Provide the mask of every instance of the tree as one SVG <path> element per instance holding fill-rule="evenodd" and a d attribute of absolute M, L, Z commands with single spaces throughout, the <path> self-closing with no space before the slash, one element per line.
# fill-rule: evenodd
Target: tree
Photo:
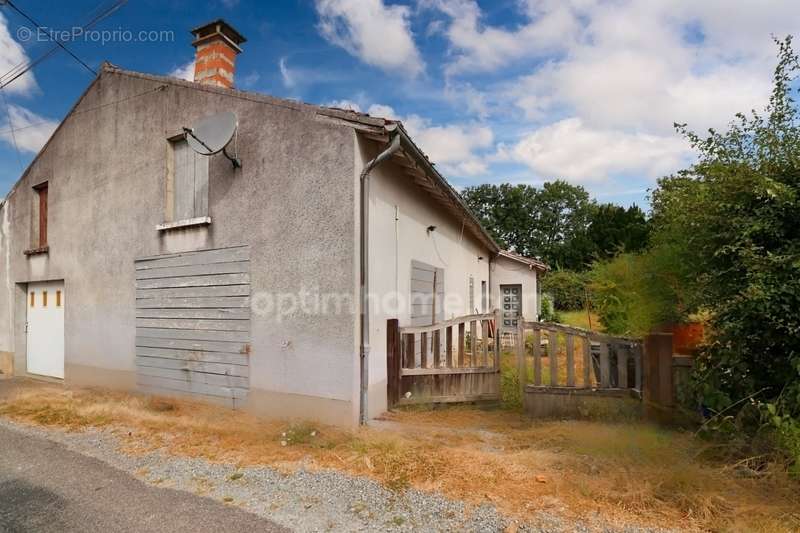
<path fill-rule="evenodd" d="M 597 205 L 584 188 L 558 180 L 546 183 L 540 189 L 527 185 L 482 185 L 465 189 L 462 194 L 465 201 L 501 246 L 512 249 L 524 255 L 541 258 L 555 269 L 586 270 L 595 259 L 612 257 L 621 251 L 639 251 L 646 247 L 649 236 L 649 225 L 643 211 L 636 206 L 626 208 L 609 203 Z"/>
<path fill-rule="evenodd" d="M 553 267 L 581 268 L 585 259 L 587 246 L 581 241 L 586 239 L 586 232 L 594 205 L 585 189 L 559 180 L 545 185 L 540 189 L 527 185 L 483 185 L 467 188 L 462 193 L 462 197 L 500 245 L 527 256 L 541 257 Z"/>
<path fill-rule="evenodd" d="M 595 255 L 600 259 L 611 258 L 621 251 L 628 252 L 640 252 L 648 246 L 650 226 L 644 212 L 636 205 L 626 208 L 610 203 L 605 203 L 597 206 L 593 211 L 588 230 L 588 240 L 592 243 Z"/>
<path fill-rule="evenodd" d="M 780 405 L 789 416 L 800 417 L 800 209 L 800 113 L 791 96 L 799 65 L 789 37 L 779 43 L 779 56 L 771 97 L 764 113 L 738 114 L 725 133 L 711 130 L 705 139 L 688 130 L 684 124 L 678 127 L 698 153 L 698 163 L 677 175 L 662 179 L 653 195 L 653 249 L 669 250 L 673 257 L 672 274 L 693 290 L 692 305 L 710 310 L 712 337 L 699 362 L 695 376 L 698 389 L 706 405 L 717 410 L 738 405 L 738 401 L 753 395 L 761 402 Z"/>

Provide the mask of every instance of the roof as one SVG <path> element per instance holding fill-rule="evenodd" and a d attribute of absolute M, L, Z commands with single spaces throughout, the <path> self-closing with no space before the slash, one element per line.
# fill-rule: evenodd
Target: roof
<path fill-rule="evenodd" d="M 515 252 L 508 250 L 501 250 L 498 255 L 527 265 L 532 268 L 543 272 L 550 270 L 550 267 L 540 260 L 523 256 Z"/>
<path fill-rule="evenodd" d="M 75 113 L 79 104 L 98 80 L 105 74 L 115 74 L 153 81 L 168 86 L 181 86 L 223 95 L 313 113 L 319 121 L 352 127 L 359 133 L 372 140 L 388 143 L 392 135 L 401 134 L 401 147 L 392 157 L 392 161 L 400 166 L 413 181 L 457 219 L 461 221 L 470 233 L 493 253 L 500 253 L 501 249 L 468 207 L 458 193 L 438 171 L 424 152 L 413 142 L 400 121 L 377 117 L 354 111 L 309 104 L 295 100 L 278 98 L 258 93 L 218 87 L 180 79 L 125 70 L 106 62 L 94 80 L 84 91 L 46 143 L 21 176 L 17 184 L 25 177 L 69 117 Z M 16 190 L 16 184 L 9 192 L 6 199 Z"/>

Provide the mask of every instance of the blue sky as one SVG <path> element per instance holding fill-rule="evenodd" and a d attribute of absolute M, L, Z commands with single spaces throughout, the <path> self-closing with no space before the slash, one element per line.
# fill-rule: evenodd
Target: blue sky
<path fill-rule="evenodd" d="M 456 187 L 492 182 L 539 183 L 559 177 L 584 186 L 601 201 L 644 204 L 647 190 L 658 177 L 683 167 L 692 160 L 688 145 L 673 132 L 672 122 L 687 122 L 697 130 L 724 126 L 734 113 L 765 105 L 776 51 L 769 35 L 783 36 L 800 27 L 800 9 L 794 0 L 774 0 L 766 4 L 750 0 L 494 0 L 291 0 L 275 2 L 240 0 L 132 0 L 94 29 L 137 33 L 143 30 L 167 33 L 149 42 L 98 42 L 96 37 L 66 43 L 93 68 L 106 60 L 130 70 L 180 76 L 193 59 L 189 28 L 222 16 L 248 38 L 237 64 L 236 84 L 239 88 L 321 104 L 346 107 L 403 120 L 412 135 Z M 93 77 L 64 52 L 59 52 L 4 89 L 8 109 L 0 103 L 0 195 L 4 195 Z M 22 61 L 38 58 L 51 45 L 44 39 L 24 38 L 31 25 L 7 6 L 0 6 L 0 76 Z M 83 24 L 105 0 L 44 1 L 16 0 L 16 4 L 41 24 L 61 31 Z M 9 113 L 19 150 L 18 157 L 9 128 Z"/>

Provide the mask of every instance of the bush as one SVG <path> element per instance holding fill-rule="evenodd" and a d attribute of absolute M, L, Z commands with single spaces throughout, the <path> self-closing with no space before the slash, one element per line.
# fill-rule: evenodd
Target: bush
<path fill-rule="evenodd" d="M 679 320 L 682 314 L 679 296 L 670 284 L 661 279 L 661 266 L 658 260 L 658 253 L 652 251 L 642 254 L 622 254 L 610 260 L 596 262 L 590 271 L 591 289 L 594 296 L 594 308 L 607 332 L 611 334 L 636 335 L 644 335 L 658 325 Z"/>
<path fill-rule="evenodd" d="M 588 283 L 588 279 L 585 274 L 567 270 L 559 270 L 548 273 L 541 280 L 542 291 L 552 296 L 555 308 L 564 311 L 571 311 L 585 309 L 587 298 L 591 299 L 587 287 Z"/>
<path fill-rule="evenodd" d="M 539 320 L 545 322 L 560 322 L 561 316 L 555 309 L 552 297 L 547 294 L 541 294 L 541 307 L 539 315 Z"/>

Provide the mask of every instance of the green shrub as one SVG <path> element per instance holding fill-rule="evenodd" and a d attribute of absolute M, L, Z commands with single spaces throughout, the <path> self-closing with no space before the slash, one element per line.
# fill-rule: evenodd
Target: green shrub
<path fill-rule="evenodd" d="M 587 287 L 588 281 L 586 274 L 567 270 L 558 270 L 546 274 L 541 280 L 541 285 L 542 291 L 553 297 L 554 307 L 558 310 L 567 311 L 580 310 L 585 308 L 587 300 L 591 298 Z"/>
<path fill-rule="evenodd" d="M 560 322 L 560 314 L 555 309 L 552 298 L 547 294 L 541 294 L 541 303 L 539 316 L 539 320 L 545 322 Z"/>
<path fill-rule="evenodd" d="M 594 308 L 607 332 L 613 334 L 636 335 L 644 335 L 660 324 L 680 320 L 682 313 L 679 294 L 672 285 L 663 281 L 662 270 L 657 250 L 639 254 L 622 254 L 610 260 L 596 262 L 590 271 L 591 289 L 594 296 Z"/>

